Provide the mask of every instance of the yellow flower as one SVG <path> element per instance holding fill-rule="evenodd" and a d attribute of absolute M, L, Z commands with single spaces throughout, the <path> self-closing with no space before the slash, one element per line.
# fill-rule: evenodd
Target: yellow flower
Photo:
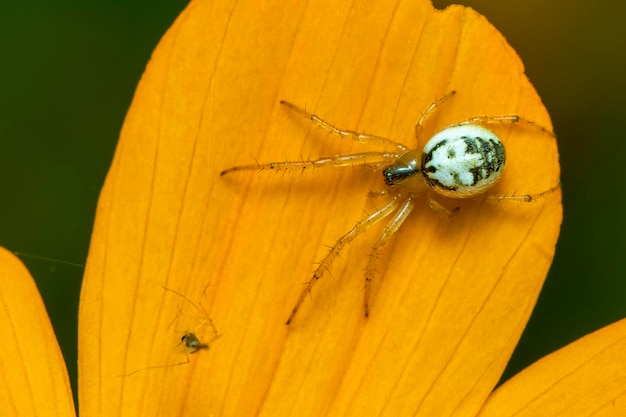
<path fill-rule="evenodd" d="M 364 150 L 363 145 L 326 136 L 279 105 L 281 98 L 301 105 L 341 127 L 378 134 L 416 147 L 413 126 L 431 102 L 454 89 L 458 93 L 428 120 L 424 135 L 472 116 L 516 114 L 550 129 L 550 120 L 514 51 L 487 21 L 472 10 L 456 6 L 439 13 L 427 1 L 387 2 L 262 2 L 192 1 L 158 46 L 138 88 L 122 132 L 116 155 L 101 195 L 81 296 L 79 319 L 79 406 L 83 416 L 253 416 L 387 415 L 391 416 L 622 415 L 624 410 L 625 321 L 599 331 L 538 362 L 493 392 L 527 321 L 551 263 L 561 221 L 560 189 L 531 203 L 440 200 L 447 207 L 461 206 L 458 216 L 447 220 L 427 207 L 425 196 L 387 249 L 373 287 L 370 318 L 363 317 L 362 298 L 364 257 L 381 228 L 374 228 L 354 242 L 314 289 L 291 326 L 284 323 L 311 269 L 311 263 L 324 255 L 325 247 L 361 218 L 370 190 L 380 189 L 381 174 L 357 169 L 325 169 L 299 175 L 235 174 L 221 178 L 218 172 L 232 165 Z M 67 374 L 41 300 L 24 267 L 7 252 L 0 253 L 2 312 L 2 415 L 71 415 L 73 411 Z M 551 189 L 560 179 L 555 139 L 519 125 L 492 126 L 505 142 L 508 160 L 504 178 L 493 191 L 497 195 L 531 194 Z M 209 347 L 189 355 L 174 348 L 192 332 Z"/>

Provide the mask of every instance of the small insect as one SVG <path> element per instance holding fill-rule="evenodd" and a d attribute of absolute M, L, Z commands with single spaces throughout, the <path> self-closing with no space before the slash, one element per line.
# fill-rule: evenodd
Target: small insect
<path fill-rule="evenodd" d="M 185 349 L 188 354 L 192 354 L 202 350 L 209 349 L 211 343 L 221 336 L 218 332 L 212 320 L 204 309 L 201 303 L 198 305 L 194 303 L 187 297 L 183 294 L 169 288 L 163 287 L 165 291 L 171 292 L 177 295 L 183 299 L 189 304 L 198 312 L 201 314 L 202 320 L 192 331 L 185 331 L 180 342 L 177 346 L 184 345 Z M 201 342 L 196 333 L 200 329 L 207 325 L 209 325 L 212 330 L 213 335 L 209 341 L 205 343 Z M 184 364 L 189 362 L 189 357 L 186 362 L 181 363 Z M 173 322 L 175 322 L 178 318 L 176 316 Z"/>
<path fill-rule="evenodd" d="M 390 146 L 394 150 L 387 152 L 374 151 L 325 157 L 313 160 L 275 162 L 253 165 L 237 166 L 221 171 L 221 176 L 238 171 L 259 170 L 301 170 L 317 167 L 348 167 L 360 165 L 382 170 L 383 181 L 387 188 L 375 194 L 389 196 L 387 203 L 356 223 L 352 229 L 338 239 L 324 259 L 320 263 L 298 298 L 286 322 L 290 324 L 315 283 L 321 278 L 344 247 L 365 231 L 386 217 L 394 215 L 374 244 L 365 273 L 364 302 L 364 315 L 369 316 L 369 302 L 371 287 L 380 253 L 414 208 L 416 196 L 426 193 L 429 206 L 435 211 L 451 218 L 459 209 L 449 210 L 434 199 L 433 193 L 444 197 L 462 199 L 479 197 L 490 200 L 530 202 L 558 189 L 560 184 L 538 194 L 512 195 L 505 196 L 485 195 L 500 179 L 505 166 L 506 154 L 504 145 L 498 136 L 483 125 L 509 123 L 522 124 L 541 133 L 554 137 L 554 133 L 534 122 L 515 115 L 473 117 L 444 128 L 429 139 L 423 148 L 411 149 L 402 144 L 383 137 L 338 129 L 321 118 L 286 101 L 279 102 L 289 109 L 304 116 L 329 133 L 364 144 L 376 143 Z M 415 128 L 415 135 L 419 145 L 421 139 L 424 123 L 440 104 L 457 93 L 452 91 L 430 105 L 420 118 Z"/>
<path fill-rule="evenodd" d="M 204 349 L 209 349 L 209 343 L 202 343 L 194 332 L 188 332 L 183 335 L 181 339 L 181 343 L 184 343 L 185 347 L 186 347 L 187 353 L 192 354 Z M 214 336 L 219 338 L 219 335 Z"/>
<path fill-rule="evenodd" d="M 191 331 L 185 331 L 178 344 L 173 347 L 176 348 L 180 346 L 184 347 L 186 356 L 186 360 L 181 362 L 162 365 L 153 366 L 136 370 L 120 376 L 126 377 L 142 371 L 154 369 L 173 367 L 190 363 L 189 356 L 202 350 L 208 350 L 213 342 L 221 336 L 218 332 L 212 320 L 204 309 L 201 303 L 198 305 L 183 294 L 169 288 L 163 287 L 165 291 L 170 292 L 180 297 L 195 309 L 202 316 L 202 321 Z M 197 334 L 198 330 L 208 325 L 211 329 L 213 334 L 209 340 L 205 342 L 201 341 Z M 178 313 L 168 328 L 172 326 L 180 317 Z"/>

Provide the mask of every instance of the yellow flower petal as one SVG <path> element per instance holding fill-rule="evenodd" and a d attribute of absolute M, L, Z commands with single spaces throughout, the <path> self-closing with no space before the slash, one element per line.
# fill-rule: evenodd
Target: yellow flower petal
<path fill-rule="evenodd" d="M 13 254 L 0 247 L 0 339 L 3 347 L 0 357 L 0 416 L 74 416 L 75 412 L 69 379 L 63 358 L 49 319 L 40 295 L 32 278 L 23 264 Z"/>
<path fill-rule="evenodd" d="M 542 359 L 521 372 L 503 385 L 492 395 L 482 411 L 480 417 L 496 416 L 500 417 L 513 416 L 519 417 L 532 416 L 626 416 L 626 320 L 622 320 L 582 338 L 575 342 Z"/>
<path fill-rule="evenodd" d="M 363 318 L 363 267 L 380 227 L 364 234 L 347 249 L 315 288 L 290 326 L 284 323 L 316 261 L 324 256 L 329 245 L 379 202 L 367 203 L 367 191 L 383 188 L 380 173 L 357 169 L 322 169 L 300 174 L 237 173 L 220 178 L 220 170 L 239 164 L 360 151 L 371 148 L 330 137 L 278 104 L 281 98 L 303 106 L 342 128 L 375 133 L 416 147 L 413 128 L 422 113 L 436 99 L 453 90 L 458 91 L 426 123 L 424 135 L 472 116 L 518 114 L 550 129 L 550 121 L 516 54 L 485 18 L 462 6 L 436 12 L 427 1 L 400 2 L 257 3 L 193 1 L 159 44 L 139 86 L 123 130 L 116 156 L 101 196 L 81 300 L 79 362 L 81 409 L 87 415 L 268 415 L 474 415 L 496 383 L 526 323 L 551 262 L 561 219 L 560 190 L 531 203 L 440 200 L 447 207 L 461 206 L 460 214 L 449 220 L 429 209 L 424 197 L 389 247 L 375 283 L 369 319 Z M 499 195 L 539 193 L 557 185 L 559 174 L 555 139 L 524 125 L 495 126 L 509 152 L 505 177 L 493 192 Z M 188 359 L 174 348 L 186 331 L 196 331 L 205 341 L 213 338 L 200 312 L 182 297 L 162 287 L 178 291 L 208 313 L 221 335 L 209 348 L 190 356 L 188 365 L 172 366 Z"/>

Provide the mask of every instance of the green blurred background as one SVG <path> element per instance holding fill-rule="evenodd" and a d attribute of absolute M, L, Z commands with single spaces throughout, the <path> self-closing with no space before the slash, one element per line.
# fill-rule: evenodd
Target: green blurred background
<path fill-rule="evenodd" d="M 51 1 L 35 0 L 3 5 L 0 20 L 0 189 L 5 197 L 0 205 L 0 245 L 11 250 L 84 264 L 99 191 L 104 180 L 132 94 L 154 47 L 187 2 L 180 0 Z M 535 360 L 600 327 L 626 316 L 626 270 L 618 258 L 625 259 L 626 222 L 624 174 L 626 148 L 624 104 L 626 95 L 626 26 L 622 21 L 626 11 L 626 2 L 614 1 L 538 0 L 462 1 L 488 17 L 524 59 L 527 73 L 552 115 L 561 155 L 565 218 L 554 264 L 529 324 L 505 374 L 506 379 Z M 74 386 L 76 382 L 77 312 L 82 268 L 23 256 L 24 261 L 36 280 L 59 338 Z M 441 9 L 452 2 L 435 0 L 435 6 Z"/>

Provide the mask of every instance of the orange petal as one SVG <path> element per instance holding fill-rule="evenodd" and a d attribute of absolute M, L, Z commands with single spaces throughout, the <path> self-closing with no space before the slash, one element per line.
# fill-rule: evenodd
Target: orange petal
<path fill-rule="evenodd" d="M 75 412 L 69 378 L 61 352 L 41 297 L 32 278 L 23 264 L 7 250 L 0 248 L 0 339 L 4 342 L 0 358 L 0 416 L 75 416 Z"/>
<path fill-rule="evenodd" d="M 517 114 L 550 129 L 550 120 L 514 51 L 483 17 L 461 6 L 435 12 L 429 2 L 413 0 L 399 3 L 373 2 L 192 2 L 163 39 L 146 70 L 126 120 L 115 159 L 101 196 L 81 300 L 79 360 L 81 411 L 88 415 L 380 415 L 474 415 L 495 385 L 525 325 L 551 262 L 561 220 L 560 189 L 532 203 L 440 200 L 447 207 L 461 206 L 460 214 L 449 221 L 428 208 L 424 197 L 388 248 L 375 283 L 370 318 L 363 318 L 363 267 L 380 227 L 364 234 L 346 250 L 312 292 L 291 326 L 283 325 L 315 262 L 323 257 L 329 245 L 363 216 L 368 191 L 383 188 L 380 174 L 358 169 L 322 169 L 300 174 L 237 173 L 220 178 L 219 171 L 233 165 L 372 149 L 324 134 L 277 103 L 283 99 L 304 107 L 345 129 L 376 133 L 415 147 L 414 125 L 431 102 L 454 89 L 458 92 L 429 119 L 424 134 L 472 116 Z M 493 192 L 500 195 L 539 193 L 558 184 L 559 166 L 555 140 L 524 125 L 493 126 L 505 142 L 509 156 L 505 177 Z M 204 341 L 214 338 L 199 310 L 205 308 L 222 337 L 178 367 L 187 358 L 174 348 L 185 331 L 195 331 Z M 187 300 L 163 287 L 185 294 Z"/>
<path fill-rule="evenodd" d="M 529 416 L 622 416 L 626 415 L 626 337 L 626 319 L 618 322 L 592 333 L 546 357 L 524 370 L 500 387 L 489 399 L 479 417 L 497 416 L 501 417 L 510 416 L 522 417 Z"/>

